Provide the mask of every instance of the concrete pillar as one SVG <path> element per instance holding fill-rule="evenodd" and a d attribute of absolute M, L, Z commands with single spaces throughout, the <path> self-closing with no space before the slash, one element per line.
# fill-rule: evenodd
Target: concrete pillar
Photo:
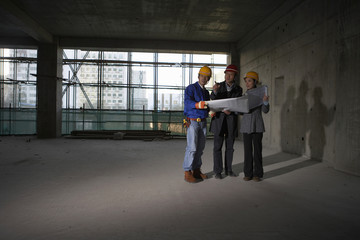
<path fill-rule="evenodd" d="M 231 44 L 230 49 L 230 55 L 228 61 L 229 64 L 233 64 L 237 66 L 239 70 L 239 72 L 240 74 L 240 59 L 239 50 L 237 48 L 237 44 L 233 43 L 235 44 Z M 240 85 L 240 79 L 242 79 L 238 73 L 235 79 L 235 82 Z"/>
<path fill-rule="evenodd" d="M 61 79 L 62 75 L 62 52 L 56 40 L 55 43 L 49 44 L 48 43 L 40 44 L 38 50 L 37 73 L 37 134 L 38 138 L 55 138 L 61 136 L 62 114 L 62 83 Z"/>

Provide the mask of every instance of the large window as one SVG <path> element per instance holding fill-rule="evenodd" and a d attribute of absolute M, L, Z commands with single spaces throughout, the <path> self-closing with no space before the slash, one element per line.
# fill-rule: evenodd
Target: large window
<path fill-rule="evenodd" d="M 186 86 L 198 80 L 198 69 L 204 65 L 209 65 L 213 71 L 213 77 L 207 86 L 209 90 L 216 80 L 218 82 L 223 81 L 224 76 L 223 72 L 227 62 L 227 54 L 190 54 L 172 53 L 126 52 L 87 51 L 73 50 L 66 49 L 64 52 L 64 72 L 63 77 L 69 79 L 68 83 L 64 85 L 63 94 L 63 104 L 64 108 L 77 108 L 84 107 L 88 109 L 101 109 L 105 110 L 114 109 L 137 110 L 159 110 L 178 111 L 183 109 L 183 94 Z"/>
<path fill-rule="evenodd" d="M 213 70 L 213 76 L 206 87 L 210 90 L 215 81 L 223 81 L 224 76 L 223 72 L 226 66 L 228 57 L 226 54 L 198 54 L 176 53 L 138 52 L 95 51 L 87 51 L 76 49 L 63 49 L 62 122 L 62 133 L 67 134 L 74 130 L 110 130 L 115 129 L 140 130 L 165 130 L 177 134 L 184 134 L 186 130 L 182 128 L 184 93 L 185 88 L 190 84 L 198 81 L 198 71 L 203 65 L 207 65 Z M 37 88 L 37 50 L 29 49 L 0 49 L 0 135 L 25 134 L 36 134 Z"/>
<path fill-rule="evenodd" d="M 0 104 L 1 108 L 36 108 L 36 63 L 37 51 L 28 49 L 1 49 L 0 56 L 2 58 L 0 64 L 0 77 L 1 81 Z"/>

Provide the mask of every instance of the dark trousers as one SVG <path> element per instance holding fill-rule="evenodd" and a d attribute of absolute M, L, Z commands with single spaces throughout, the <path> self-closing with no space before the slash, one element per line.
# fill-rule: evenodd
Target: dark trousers
<path fill-rule="evenodd" d="M 254 176 L 262 178 L 263 176 L 262 152 L 262 143 L 263 133 L 253 133 L 249 134 L 243 133 L 244 149 L 244 173 L 245 177 L 254 177 Z"/>
<path fill-rule="evenodd" d="M 223 143 L 225 138 L 225 171 L 232 171 L 232 165 L 234 149 L 233 149 L 235 138 L 234 136 L 230 136 L 226 134 L 220 134 L 222 135 L 215 134 L 214 137 L 213 159 L 214 161 L 214 173 L 221 173 L 223 169 L 222 150 Z"/>

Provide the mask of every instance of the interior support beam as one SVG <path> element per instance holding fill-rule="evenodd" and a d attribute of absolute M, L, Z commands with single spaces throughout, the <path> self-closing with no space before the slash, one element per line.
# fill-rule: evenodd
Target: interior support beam
<path fill-rule="evenodd" d="M 22 10 L 18 7 L 11 1 L 7 0 L 1 0 L 0 3 L 0 8 L 1 8 L 7 13 L 10 20 L 20 28 L 20 29 L 31 37 L 40 42 L 51 43 L 53 40 L 53 36 L 29 16 Z"/>
<path fill-rule="evenodd" d="M 77 48 L 85 50 L 90 50 L 94 49 L 99 50 L 126 50 L 130 49 L 133 51 L 146 51 L 169 52 L 179 52 L 183 53 L 186 52 L 193 53 L 191 52 L 224 53 L 229 53 L 231 50 L 231 43 L 221 42 L 203 42 L 187 41 L 165 40 L 153 40 L 131 39 L 120 39 L 98 38 L 73 38 L 63 37 L 59 39 L 59 46 L 64 49 L 69 48 Z"/>

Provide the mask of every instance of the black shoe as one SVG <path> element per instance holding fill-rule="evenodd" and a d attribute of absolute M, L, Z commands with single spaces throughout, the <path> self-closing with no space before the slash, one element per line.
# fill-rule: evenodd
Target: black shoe
<path fill-rule="evenodd" d="M 232 177 L 237 177 L 237 175 L 232 171 L 225 171 L 225 175 Z"/>
<path fill-rule="evenodd" d="M 216 179 L 222 179 L 222 177 L 221 173 L 216 173 L 215 178 Z"/>

